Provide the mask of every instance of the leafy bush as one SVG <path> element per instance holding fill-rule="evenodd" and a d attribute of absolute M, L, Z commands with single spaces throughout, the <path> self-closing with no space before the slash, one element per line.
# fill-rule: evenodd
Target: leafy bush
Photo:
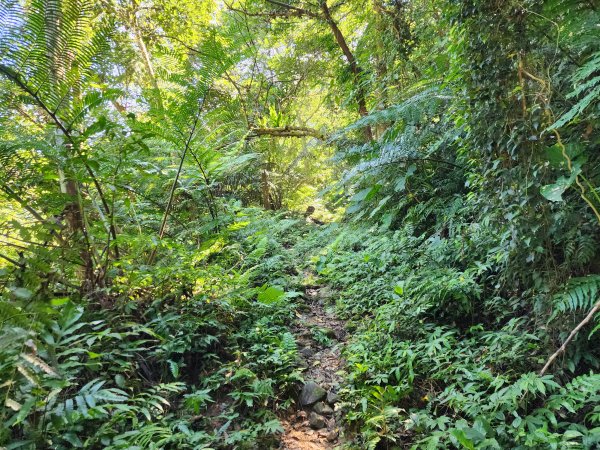
<path fill-rule="evenodd" d="M 289 269 L 291 256 L 278 239 L 284 235 L 287 243 L 294 239 L 288 232 L 289 226 L 300 227 L 296 221 L 279 221 L 249 210 L 243 213 L 217 238 L 196 252 L 173 246 L 171 257 L 155 267 L 130 267 L 113 285 L 114 306 L 110 311 L 77 305 L 77 299 L 54 299 L 42 308 L 17 301 L 4 303 L 2 335 L 3 348 L 0 357 L 2 395 L 6 398 L 2 419 L 5 425 L 1 440 L 9 448 L 64 448 L 101 446 L 105 448 L 226 448 L 233 446 L 240 448 L 268 445 L 282 430 L 276 416 L 265 408 L 286 408 L 302 379 L 297 364 L 298 355 L 295 340 L 288 327 L 293 319 L 294 298 L 298 296 L 284 270 Z M 281 284 L 273 296 L 265 295 L 264 283 Z M 43 314 L 43 320 L 36 319 L 28 329 L 23 317 Z M 279 228 L 278 233 L 265 234 L 273 225 Z M 247 217 L 252 217 L 253 225 L 248 227 Z"/>

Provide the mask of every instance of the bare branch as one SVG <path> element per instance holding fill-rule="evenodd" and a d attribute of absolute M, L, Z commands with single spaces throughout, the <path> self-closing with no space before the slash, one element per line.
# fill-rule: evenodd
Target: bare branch
<path fill-rule="evenodd" d="M 600 300 L 598 300 L 593 307 L 586 316 L 571 332 L 567 338 L 558 350 L 550 356 L 546 363 L 539 373 L 540 376 L 543 376 L 558 356 L 565 352 L 567 346 L 570 342 L 585 325 L 590 322 L 596 312 L 600 311 Z"/>
<path fill-rule="evenodd" d="M 263 128 L 252 128 L 247 138 L 262 137 L 262 136 L 285 137 L 312 137 L 323 140 L 327 139 L 325 135 L 316 129 L 305 127 L 291 127 L 287 126 L 285 127 Z"/>
<path fill-rule="evenodd" d="M 267 2 L 287 9 L 296 12 L 298 17 L 305 16 L 321 20 L 323 17 L 319 14 L 313 12 L 307 9 L 298 7 L 281 2 L 277 0 L 266 0 Z"/>
<path fill-rule="evenodd" d="M 12 264 L 24 269 L 25 265 L 5 255 L 0 253 L 0 258 L 1 258 L 11 263 Z"/>

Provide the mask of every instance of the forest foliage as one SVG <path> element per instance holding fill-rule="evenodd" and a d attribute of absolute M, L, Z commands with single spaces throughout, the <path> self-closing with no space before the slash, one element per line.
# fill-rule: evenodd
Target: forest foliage
<path fill-rule="evenodd" d="M 458 449 L 597 448 L 600 442 L 600 6 L 595 0 L 413 0 L 293 0 L 0 0 L 0 448 L 212 449 L 279 448 L 282 416 L 295 403 L 304 377 L 292 324 L 305 303 L 305 286 L 325 283 L 334 290 L 332 309 L 346 322 L 350 337 L 343 351 L 345 366 L 340 389 L 344 449 Z"/>

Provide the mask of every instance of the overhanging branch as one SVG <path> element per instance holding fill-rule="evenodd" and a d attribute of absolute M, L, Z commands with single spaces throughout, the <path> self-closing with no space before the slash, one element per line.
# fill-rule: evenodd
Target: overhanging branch
<path fill-rule="evenodd" d="M 247 139 L 266 136 L 279 137 L 293 137 L 297 138 L 306 137 L 313 137 L 322 141 L 326 139 L 325 135 L 316 129 L 305 127 L 297 127 L 287 126 L 285 127 L 261 128 L 255 127 L 250 129 L 250 133 L 248 134 Z"/>
<path fill-rule="evenodd" d="M 298 17 L 304 16 L 311 17 L 317 19 L 324 19 L 321 15 L 304 8 L 301 8 L 275 0 L 266 0 L 268 3 L 285 8 L 289 11 L 293 11 Z"/>

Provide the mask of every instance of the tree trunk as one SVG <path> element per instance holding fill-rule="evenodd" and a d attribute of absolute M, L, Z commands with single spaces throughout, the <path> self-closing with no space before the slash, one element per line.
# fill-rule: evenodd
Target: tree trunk
<path fill-rule="evenodd" d="M 270 192 L 268 178 L 268 173 L 266 169 L 263 169 L 261 173 L 261 187 L 262 201 L 262 205 L 265 210 L 269 210 L 272 209 L 270 197 Z"/>
<path fill-rule="evenodd" d="M 80 186 L 78 181 L 65 173 L 62 167 L 59 168 L 60 191 L 69 196 L 70 200 L 65 206 L 63 210 L 69 231 L 76 240 L 79 233 L 83 239 L 80 255 L 83 265 L 81 273 L 82 291 L 87 293 L 92 289 L 94 265 L 84 220 L 84 211 L 80 193 Z M 51 81 L 54 85 L 64 82 L 67 72 L 70 68 L 74 55 L 69 54 L 60 58 L 57 52 L 61 49 L 57 38 L 61 35 L 62 11 L 60 2 L 53 0 L 48 9 L 49 13 L 45 18 L 47 28 L 51 31 L 46 34 L 46 48 L 50 55 L 51 63 L 50 71 Z M 67 162 L 73 157 L 74 149 L 72 143 L 65 142 L 64 148 Z M 73 86 L 74 96 L 79 94 L 78 86 Z M 68 136 L 64 136 L 66 142 Z"/>
<path fill-rule="evenodd" d="M 353 80 L 356 91 L 356 97 L 358 105 L 359 116 L 364 117 L 368 115 L 368 110 L 366 100 L 366 93 L 361 81 L 363 71 L 349 47 L 341 31 L 332 16 L 327 4 L 326 0 L 321 0 L 320 5 L 323 17 L 329 26 L 339 47 L 342 51 L 349 65 L 353 76 Z M 373 140 L 372 128 L 368 125 L 364 127 L 365 138 L 369 141 Z"/>
<path fill-rule="evenodd" d="M 153 64 L 148 50 L 143 38 L 137 19 L 136 14 L 138 6 L 137 0 L 132 0 L 132 9 L 129 15 L 129 25 L 133 33 L 135 43 L 141 55 L 141 58 L 146 69 L 148 77 L 154 91 L 155 100 L 160 111 L 164 114 L 164 107 Z"/>

